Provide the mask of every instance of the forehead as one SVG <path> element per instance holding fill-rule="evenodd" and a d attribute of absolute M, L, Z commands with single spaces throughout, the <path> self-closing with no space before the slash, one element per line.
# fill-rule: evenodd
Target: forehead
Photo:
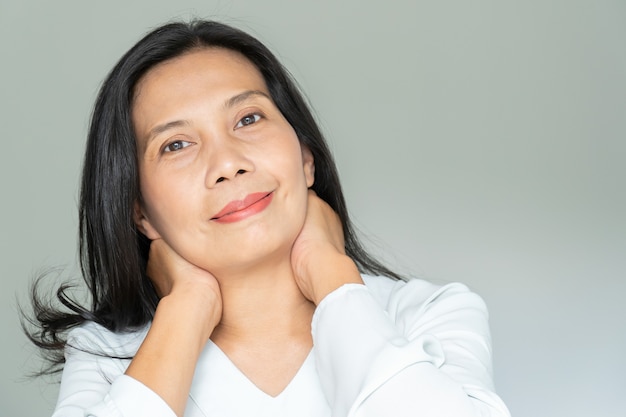
<path fill-rule="evenodd" d="M 229 98 L 247 91 L 258 91 L 270 95 L 260 71 L 249 60 L 239 53 L 223 48 L 204 48 L 195 50 L 159 64 L 148 71 L 140 80 L 135 89 L 131 110 L 134 129 L 138 138 L 142 137 L 155 125 L 169 122 L 173 120 L 184 120 L 190 118 L 198 111 L 211 112 L 223 109 Z"/>
<path fill-rule="evenodd" d="M 224 48 L 208 47 L 196 49 L 179 56 L 158 64 L 141 77 L 134 90 L 133 106 L 147 98 L 163 97 L 169 92 L 182 94 L 195 92 L 199 88 L 203 90 L 209 89 L 216 90 L 229 88 L 234 89 L 238 88 L 245 89 L 252 88 L 266 92 L 267 90 L 264 80 L 259 70 L 245 57 L 240 53 Z"/>

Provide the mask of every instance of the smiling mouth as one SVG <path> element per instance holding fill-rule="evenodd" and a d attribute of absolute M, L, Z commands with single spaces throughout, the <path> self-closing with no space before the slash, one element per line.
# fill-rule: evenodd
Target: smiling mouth
<path fill-rule="evenodd" d="M 243 200 L 234 200 L 229 203 L 210 219 L 222 223 L 229 223 L 238 221 L 260 212 L 264 210 L 270 203 L 273 196 L 273 192 L 260 192 L 248 194 Z"/>

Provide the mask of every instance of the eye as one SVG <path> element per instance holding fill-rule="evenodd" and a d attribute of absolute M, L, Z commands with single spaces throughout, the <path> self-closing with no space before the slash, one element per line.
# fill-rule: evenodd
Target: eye
<path fill-rule="evenodd" d="M 238 128 L 250 125 L 255 123 L 261 119 L 261 115 L 256 113 L 252 113 L 254 114 L 249 114 L 240 119 L 236 126 L 234 127 Z"/>
<path fill-rule="evenodd" d="M 163 148 L 163 152 L 174 152 L 182 149 L 186 147 L 191 145 L 192 143 L 187 141 L 181 140 L 176 140 L 169 143 Z"/>

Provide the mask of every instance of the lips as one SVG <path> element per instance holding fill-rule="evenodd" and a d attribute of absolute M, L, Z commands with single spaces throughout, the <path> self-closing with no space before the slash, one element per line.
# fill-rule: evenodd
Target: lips
<path fill-rule="evenodd" d="M 229 223 L 238 221 L 260 212 L 264 210 L 270 203 L 273 197 L 273 192 L 259 192 L 249 194 L 242 200 L 235 200 L 230 202 L 210 219 L 222 223 Z"/>

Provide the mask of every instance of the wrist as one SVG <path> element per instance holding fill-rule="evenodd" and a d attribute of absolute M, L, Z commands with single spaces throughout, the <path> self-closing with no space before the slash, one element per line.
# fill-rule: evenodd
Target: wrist
<path fill-rule="evenodd" d="M 217 300 L 209 294 L 191 293 L 186 294 L 182 292 L 174 291 L 161 299 L 157 308 L 155 315 L 155 321 L 167 322 L 173 328 L 184 338 L 196 339 L 198 347 L 202 348 L 221 319 L 221 299 Z"/>
<path fill-rule="evenodd" d="M 329 294 L 345 284 L 364 284 L 359 271 L 354 261 L 346 255 L 338 254 L 329 262 L 321 263 L 319 267 L 314 269 L 311 273 L 309 282 L 313 283 L 313 302 L 317 305 Z"/>

